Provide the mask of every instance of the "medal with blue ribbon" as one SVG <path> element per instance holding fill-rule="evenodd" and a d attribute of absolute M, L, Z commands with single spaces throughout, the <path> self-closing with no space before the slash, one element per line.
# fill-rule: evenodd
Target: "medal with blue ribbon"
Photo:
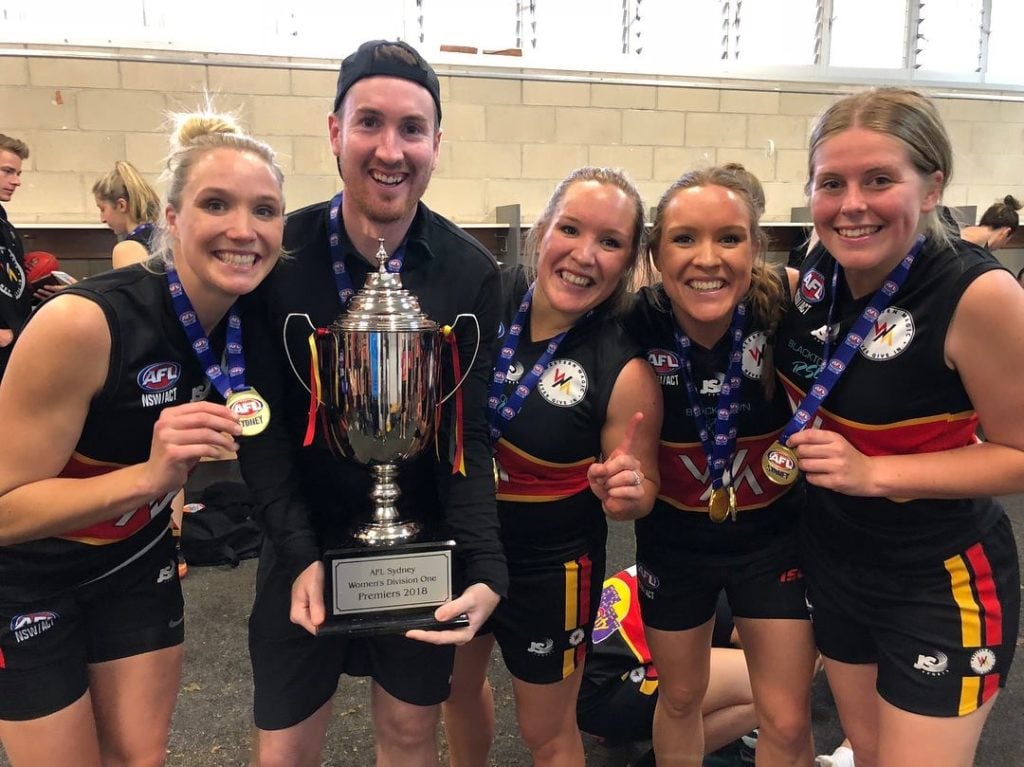
<path fill-rule="evenodd" d="M 838 278 L 841 271 L 838 261 L 834 261 L 831 284 L 832 293 L 824 331 L 823 363 L 812 385 L 777 439 L 762 456 L 762 469 L 769 480 L 780 485 L 793 484 L 799 475 L 798 461 L 794 450 L 785 445 L 789 438 L 810 423 L 818 409 L 845 371 L 873 324 L 888 306 L 905 281 L 914 262 L 925 242 L 925 236 L 919 234 L 908 254 L 893 268 L 836 349 L 834 355 L 830 357 L 832 321 L 837 299 Z"/>
<path fill-rule="evenodd" d="M 245 363 L 242 345 L 241 319 L 235 304 L 229 309 L 225 337 L 225 358 L 227 365 L 226 371 L 214 356 L 209 339 L 202 327 L 175 269 L 169 265 L 166 269 L 166 277 L 173 308 L 194 352 L 210 382 L 224 398 L 226 405 L 239 419 L 243 436 L 253 436 L 263 431 L 269 422 L 270 410 L 268 403 L 254 388 L 245 386 Z"/>
<path fill-rule="evenodd" d="M 742 302 L 735 307 L 729 330 L 731 345 L 729 360 L 716 405 L 713 429 L 709 428 L 703 412 L 702 404 L 694 383 L 690 359 L 691 339 L 676 325 L 674 331 L 677 348 L 681 359 L 681 371 L 711 479 L 711 491 L 708 503 L 709 516 L 713 522 L 720 523 L 730 516 L 735 520 L 737 511 L 735 491 L 732 485 L 731 466 L 735 449 L 737 430 L 735 422 L 739 407 L 738 398 L 741 388 L 742 354 L 743 334 L 747 313 L 746 305 Z"/>
<path fill-rule="evenodd" d="M 328 215 L 328 231 L 330 256 L 338 295 L 343 308 L 347 308 L 349 303 L 356 293 L 350 276 L 346 268 L 341 247 L 341 208 L 343 197 L 343 192 L 339 192 L 330 200 Z M 404 262 L 405 243 L 403 242 L 386 262 L 386 271 L 393 273 L 400 273 Z M 379 253 L 385 253 L 382 239 Z"/>

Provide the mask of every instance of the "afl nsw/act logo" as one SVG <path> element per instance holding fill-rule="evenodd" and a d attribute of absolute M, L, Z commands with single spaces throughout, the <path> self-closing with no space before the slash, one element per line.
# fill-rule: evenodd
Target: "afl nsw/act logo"
<path fill-rule="evenodd" d="M 655 348 L 648 351 L 647 356 L 648 361 L 657 375 L 669 375 L 677 372 L 680 367 L 680 362 L 677 354 L 668 350 Z"/>
<path fill-rule="evenodd" d="M 813 304 L 821 301 L 824 296 L 825 284 L 824 277 L 821 272 L 812 269 L 805 274 L 801 281 L 800 294 L 806 301 Z"/>
<path fill-rule="evenodd" d="M 586 393 L 588 384 L 586 373 L 581 365 L 574 360 L 566 359 L 557 359 L 548 364 L 538 382 L 537 389 L 545 400 L 558 407 L 570 407 L 582 401 Z"/>
<path fill-rule="evenodd" d="M 762 375 L 762 364 L 767 337 L 765 331 L 757 331 L 744 338 L 742 352 L 742 372 L 745 377 L 754 380 L 760 380 Z"/>
<path fill-rule="evenodd" d="M 872 323 L 860 348 L 861 355 L 877 361 L 889 360 L 899 355 L 908 347 L 915 333 L 914 321 L 910 313 L 897 307 L 887 307 Z"/>
<path fill-rule="evenodd" d="M 146 367 L 138 374 L 137 379 L 138 384 L 143 391 L 150 392 L 160 392 L 171 388 L 178 380 L 180 376 L 180 368 L 178 364 L 173 362 L 162 362 L 152 364 Z"/>

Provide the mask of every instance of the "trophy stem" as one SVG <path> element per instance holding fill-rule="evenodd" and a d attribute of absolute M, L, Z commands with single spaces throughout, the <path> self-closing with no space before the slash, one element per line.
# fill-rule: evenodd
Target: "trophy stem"
<path fill-rule="evenodd" d="M 382 545 L 410 542 L 416 538 L 421 529 L 421 525 L 414 521 L 400 522 L 396 504 L 400 491 L 397 482 L 397 465 L 388 462 L 371 465 L 374 481 L 370 496 L 374 503 L 373 520 L 360 525 L 353 531 L 353 537 L 366 545 Z"/>

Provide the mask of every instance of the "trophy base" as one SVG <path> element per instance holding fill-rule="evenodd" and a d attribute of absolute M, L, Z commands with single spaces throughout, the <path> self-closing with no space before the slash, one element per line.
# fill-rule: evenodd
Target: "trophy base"
<path fill-rule="evenodd" d="M 434 609 L 452 598 L 451 564 L 455 542 L 450 541 L 401 543 L 384 546 L 363 546 L 326 551 L 324 555 L 326 619 L 317 634 L 343 634 L 355 636 L 382 634 L 401 634 L 410 629 L 444 630 L 468 625 L 468 619 L 463 615 L 451 622 L 440 623 L 433 618 Z"/>
<path fill-rule="evenodd" d="M 328 619 L 317 630 L 317 636 L 335 636 L 339 635 L 353 637 L 370 636 L 390 634 L 403 634 L 410 629 L 435 630 L 458 629 L 469 625 L 468 615 L 463 614 L 450 622 L 441 622 L 436 620 L 433 615 L 435 607 L 424 611 L 418 610 L 379 614 L 352 615 Z"/>

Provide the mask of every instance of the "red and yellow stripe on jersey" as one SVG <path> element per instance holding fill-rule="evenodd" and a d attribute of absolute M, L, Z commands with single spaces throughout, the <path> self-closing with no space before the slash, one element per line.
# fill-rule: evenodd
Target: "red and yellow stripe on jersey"
<path fill-rule="evenodd" d="M 711 487 L 711 479 L 704 450 L 700 443 L 675 443 L 662 441 L 659 446 L 659 467 L 661 486 L 658 498 L 679 510 L 707 513 Z M 748 511 L 766 507 L 788 492 L 791 487 L 778 485 L 765 478 L 761 461 L 763 454 L 776 439 L 782 427 L 767 434 L 737 439 L 733 463 L 733 484 L 736 494 L 738 511 Z"/>
<path fill-rule="evenodd" d="M 592 563 L 588 555 L 584 555 L 579 558 L 564 563 L 565 579 L 565 619 L 564 628 L 566 632 L 572 632 L 588 623 L 590 619 L 590 594 L 592 574 Z M 562 679 L 568 678 L 585 659 L 587 642 L 580 641 L 576 645 L 565 650 L 563 654 Z"/>
<path fill-rule="evenodd" d="M 532 502 L 545 502 L 567 498 L 589 489 L 587 474 L 590 465 L 596 461 L 591 457 L 572 463 L 558 463 L 542 460 L 523 451 L 502 438 L 496 443 L 495 458 L 498 468 L 497 501 Z"/>
<path fill-rule="evenodd" d="M 942 413 L 878 425 L 861 423 L 838 416 L 823 406 L 817 410 L 814 421 L 814 427 L 838 432 L 862 453 L 869 456 L 894 455 L 943 451 L 977 443 L 976 430 L 978 419 L 974 410 L 955 413 Z M 786 378 L 780 375 L 791 402 L 799 404 L 805 393 Z"/>
<path fill-rule="evenodd" d="M 1004 639 L 1002 629 L 1003 613 L 990 563 L 983 547 L 980 543 L 968 548 L 965 552 L 946 559 L 944 565 L 949 575 L 951 592 L 959 610 L 963 647 L 979 649 L 1002 645 Z M 958 715 L 963 716 L 976 710 L 993 696 L 999 690 L 1000 674 L 993 672 L 962 677 Z M 983 650 L 981 655 L 976 654 L 977 662 L 984 664 L 985 656 Z"/>
<path fill-rule="evenodd" d="M 145 504 L 134 510 L 76 531 L 69 532 L 57 537 L 91 545 L 105 545 L 129 538 L 151 521 L 165 506 L 174 493 L 166 498 Z M 58 476 L 64 478 L 88 478 L 102 475 L 125 467 L 120 464 L 96 460 L 75 452 Z"/>

